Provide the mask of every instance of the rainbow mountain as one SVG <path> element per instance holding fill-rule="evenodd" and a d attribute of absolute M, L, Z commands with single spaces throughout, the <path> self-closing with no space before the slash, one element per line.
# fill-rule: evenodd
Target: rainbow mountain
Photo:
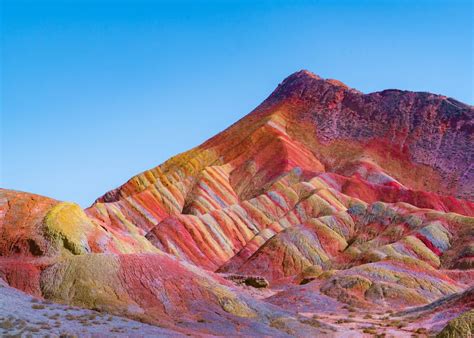
<path fill-rule="evenodd" d="M 32 194 L 2 189 L 0 195 L 0 291 L 6 299 L 27 299 L 12 314 L 0 313 L 1 334 L 32 333 L 129 336 L 151 335 L 170 336 L 358 336 L 385 335 L 389 336 L 434 335 L 449 337 L 472 334 L 474 317 L 474 176 L 473 163 L 474 108 L 448 97 L 429 93 L 392 90 L 364 94 L 336 80 L 324 79 L 304 69 L 287 77 L 261 105 L 227 129 L 198 146 L 136 176 L 98 199 L 88 208 Z M 46 312 L 42 327 L 29 319 Z M 56 305 L 64 320 L 50 319 Z M 121 317 L 127 325 L 114 322 Z"/>

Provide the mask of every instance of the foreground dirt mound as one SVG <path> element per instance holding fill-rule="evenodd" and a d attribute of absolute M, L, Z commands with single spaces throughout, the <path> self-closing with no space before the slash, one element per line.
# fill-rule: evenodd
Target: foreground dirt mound
<path fill-rule="evenodd" d="M 24 336 L 68 336 L 79 335 L 83 337 L 102 336 L 106 335 L 117 337 L 144 336 L 182 336 L 180 333 L 121 317 L 73 306 L 59 304 L 32 297 L 16 289 L 7 286 L 1 279 L 0 281 L 0 333 L 1 337 Z"/>

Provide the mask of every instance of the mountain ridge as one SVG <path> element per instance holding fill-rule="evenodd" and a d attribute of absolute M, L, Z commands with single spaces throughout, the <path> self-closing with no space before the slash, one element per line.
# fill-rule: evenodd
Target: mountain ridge
<path fill-rule="evenodd" d="M 307 87 L 309 81 L 311 86 L 314 82 L 318 82 L 324 87 L 328 86 L 328 81 L 321 78 L 305 70 L 302 70 L 291 75 L 284 80 L 272 93 L 264 102 L 247 115 L 222 132 L 213 137 L 194 149 L 201 147 L 211 147 L 213 143 L 218 142 L 223 138 L 219 135 L 224 135 L 231 130 L 237 124 L 248 119 L 252 119 L 253 115 L 260 115 L 269 109 L 269 107 L 287 99 L 288 92 L 292 95 L 293 100 L 295 92 L 301 91 L 300 86 Z M 366 97 L 367 95 L 386 96 L 387 91 L 382 91 L 369 94 L 362 94 L 359 92 L 354 92 L 358 95 Z M 472 107 L 466 105 L 461 108 L 464 109 L 468 109 L 469 117 L 465 112 L 465 119 L 470 119 L 472 116 Z M 109 196 L 113 195 L 112 191 L 97 199 L 100 202 L 107 201 L 111 201 L 111 199 L 103 196 Z M 449 99 L 432 94 L 428 94 L 428 98 L 434 98 L 438 100 L 445 101 Z M 346 92 L 346 87 L 329 84 L 329 86 L 338 89 L 343 88 L 336 93 Z M 424 93 L 420 93 L 405 91 L 401 94 L 410 95 L 425 95 Z M 472 128 L 472 122 L 464 126 L 461 127 Z M 469 175 L 466 180 L 470 180 L 472 173 L 468 173 Z M 318 83 L 317 91 L 320 91 L 320 86 Z M 472 158 L 472 151 L 468 151 L 469 154 Z M 322 136 L 327 138 L 329 137 L 326 135 Z M 466 196 L 471 199 L 472 196 Z M 335 94 L 331 92 L 327 94 Z M 326 129 L 326 134 L 329 133 Z M 351 93 L 353 90 L 349 90 Z"/>

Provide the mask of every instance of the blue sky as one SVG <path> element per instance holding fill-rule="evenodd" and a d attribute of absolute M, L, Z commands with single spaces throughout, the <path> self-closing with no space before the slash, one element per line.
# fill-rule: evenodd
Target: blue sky
<path fill-rule="evenodd" d="M 103 193 L 123 183 L 133 175 L 159 164 L 169 157 L 199 144 L 249 112 L 271 93 L 282 79 L 297 70 L 308 69 L 323 77 L 338 79 L 364 92 L 393 88 L 441 93 L 473 105 L 473 50 L 472 1 L 403 1 L 164 1 L 122 0 L 44 1 L 2 0 L 1 53 L 1 121 L 0 186 L 45 195 L 62 200 L 75 201 L 85 207 Z"/>

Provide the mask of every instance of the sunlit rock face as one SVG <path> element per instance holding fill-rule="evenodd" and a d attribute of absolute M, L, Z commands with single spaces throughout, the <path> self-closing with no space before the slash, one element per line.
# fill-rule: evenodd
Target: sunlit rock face
<path fill-rule="evenodd" d="M 474 274 L 474 173 L 472 169 L 474 108 L 444 96 L 395 90 L 364 94 L 336 80 L 325 80 L 305 70 L 287 77 L 261 105 L 239 121 L 201 145 L 135 177 L 104 195 L 84 211 L 78 205 L 22 192 L 0 190 L 0 277 L 9 285 L 37 297 L 125 317 L 164 328 L 168 334 L 294 336 L 362 334 L 421 335 L 439 333 L 449 321 L 448 333 L 471 317 L 462 314 L 471 309 Z"/>

